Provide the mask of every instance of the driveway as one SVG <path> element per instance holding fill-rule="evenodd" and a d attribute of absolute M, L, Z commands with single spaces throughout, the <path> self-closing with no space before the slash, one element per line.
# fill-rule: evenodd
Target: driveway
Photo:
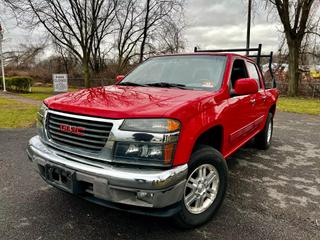
<path fill-rule="evenodd" d="M 268 151 L 258 151 L 249 144 L 240 150 L 228 161 L 230 172 L 230 183 L 226 199 L 222 207 L 213 220 L 206 225 L 194 230 L 183 231 L 175 228 L 170 219 L 161 219 L 135 215 L 117 211 L 94 205 L 78 198 L 50 187 L 33 171 L 30 162 L 26 159 L 25 149 L 28 139 L 35 134 L 35 129 L 0 130 L 0 239 L 109 239 L 207 239 L 320 239 L 320 117 L 286 113 L 278 113 L 275 120 L 275 129 L 273 145 Z"/>

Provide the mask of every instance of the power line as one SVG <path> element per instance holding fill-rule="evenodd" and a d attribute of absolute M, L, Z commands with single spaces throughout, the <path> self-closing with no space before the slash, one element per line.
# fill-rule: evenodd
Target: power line
<path fill-rule="evenodd" d="M 250 44 L 251 28 L 251 22 L 252 6 L 252 0 L 248 0 L 248 11 L 247 26 L 247 32 L 246 47 L 248 49 L 250 48 Z M 247 55 L 249 54 L 247 51 Z"/>

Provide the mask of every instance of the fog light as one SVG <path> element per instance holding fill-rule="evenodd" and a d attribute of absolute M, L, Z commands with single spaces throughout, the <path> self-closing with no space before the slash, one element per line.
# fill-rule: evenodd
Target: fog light
<path fill-rule="evenodd" d="M 145 192 L 141 191 L 142 192 L 137 192 L 137 198 L 141 200 L 146 202 L 151 203 L 153 202 L 154 194 L 154 193 Z"/>

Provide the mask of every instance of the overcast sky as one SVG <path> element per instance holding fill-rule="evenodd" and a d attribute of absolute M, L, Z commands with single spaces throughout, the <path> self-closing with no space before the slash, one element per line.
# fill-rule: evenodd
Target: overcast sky
<path fill-rule="evenodd" d="M 188 27 L 186 31 L 186 38 L 188 42 L 188 48 L 191 49 L 196 45 L 198 45 L 202 48 L 225 48 L 244 47 L 246 43 L 247 13 L 247 0 L 229 0 L 225 1 L 213 0 L 192 0 L 187 4 L 186 13 L 186 18 L 188 23 Z M 276 51 L 279 45 L 280 27 L 273 17 L 268 15 L 266 10 L 262 7 L 255 7 L 255 12 L 253 19 L 251 35 L 251 45 L 256 46 L 260 43 L 264 44 L 264 49 L 269 51 L 272 50 Z M 271 23 L 272 19 L 275 23 Z"/>
<path fill-rule="evenodd" d="M 187 47 L 186 51 L 192 51 L 194 46 L 198 45 L 203 49 L 217 48 L 244 47 L 246 38 L 247 0 L 187 0 L 185 16 L 187 25 L 185 32 L 185 37 L 187 41 Z M 260 8 L 255 11 L 256 13 L 253 20 L 252 31 L 251 35 L 252 41 L 252 46 L 256 46 L 262 42 L 266 51 L 277 51 L 279 44 L 280 35 L 279 31 L 280 27 L 274 17 L 270 21 L 270 15 L 268 21 L 268 15 L 264 9 Z M 5 40 L 5 50 L 13 49 L 20 43 L 27 43 L 41 40 L 43 35 L 40 30 L 31 32 L 16 26 L 15 18 L 9 18 L 4 8 L 0 5 L 0 19 L 3 23 L 6 31 Z"/>

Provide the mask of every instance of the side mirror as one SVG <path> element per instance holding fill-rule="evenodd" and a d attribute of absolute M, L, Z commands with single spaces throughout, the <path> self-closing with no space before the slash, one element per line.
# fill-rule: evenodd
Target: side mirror
<path fill-rule="evenodd" d="M 234 87 L 234 94 L 237 95 L 247 95 L 257 93 L 259 89 L 258 84 L 256 80 L 251 78 L 244 78 L 236 80 Z"/>
<path fill-rule="evenodd" d="M 115 80 L 115 82 L 116 84 L 122 81 L 125 77 L 124 75 L 118 75 Z"/>

